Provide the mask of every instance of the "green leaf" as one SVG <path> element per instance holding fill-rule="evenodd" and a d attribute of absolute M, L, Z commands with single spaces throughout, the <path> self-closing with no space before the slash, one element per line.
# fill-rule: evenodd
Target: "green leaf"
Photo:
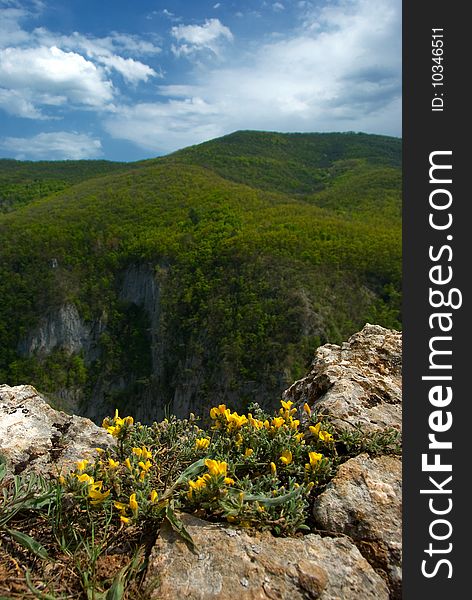
<path fill-rule="evenodd" d="M 117 573 L 111 586 L 108 590 L 105 596 L 105 600 L 120 600 L 124 597 L 127 580 L 133 575 L 139 571 L 142 566 L 143 558 L 143 553 L 141 548 L 135 555 L 131 561 Z"/>
<path fill-rule="evenodd" d="M 185 483 L 199 473 L 203 469 L 206 458 L 203 458 L 196 461 L 186 468 L 175 482 L 174 486 L 181 485 L 179 484 Z"/>
<path fill-rule="evenodd" d="M 46 550 L 43 545 L 30 536 L 22 532 L 13 529 L 5 528 L 8 534 L 18 543 L 33 553 L 40 558 L 47 560 L 50 558 Z"/>
<path fill-rule="evenodd" d="M 171 526 L 173 530 L 177 532 L 191 547 L 193 549 L 195 548 L 195 544 L 192 538 L 185 528 L 183 523 L 177 516 L 174 511 L 172 506 L 168 503 L 165 513 L 165 517 Z"/>
<path fill-rule="evenodd" d="M 5 476 L 7 471 L 6 464 L 4 461 L 4 460 L 1 456 L 0 459 L 0 483 L 4 478 Z"/>

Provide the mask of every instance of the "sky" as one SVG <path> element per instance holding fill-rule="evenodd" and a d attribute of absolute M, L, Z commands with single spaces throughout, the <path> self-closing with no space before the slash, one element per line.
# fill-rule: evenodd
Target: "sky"
<path fill-rule="evenodd" d="M 242 129 L 288 132 L 356 131 L 401 136 L 401 0 L 211 0 L 0 0 L 0 157 L 27 160 L 100 159 L 131 161 L 158 156 Z"/>

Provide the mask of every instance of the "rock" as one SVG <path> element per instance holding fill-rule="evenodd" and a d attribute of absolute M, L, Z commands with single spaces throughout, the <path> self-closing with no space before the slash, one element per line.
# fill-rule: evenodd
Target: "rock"
<path fill-rule="evenodd" d="M 327 344 L 317 350 L 311 371 L 306 377 L 296 382 L 284 392 L 284 399 L 293 401 L 299 408 L 306 402 L 321 413 L 329 415 L 338 429 L 352 429 L 351 423 L 355 423 L 370 431 L 380 430 L 390 427 L 401 429 L 402 413 L 401 403 L 402 391 L 402 338 L 401 333 L 375 325 L 366 324 L 362 330 L 349 338 L 342 346 Z"/>
<path fill-rule="evenodd" d="M 16 474 L 28 471 L 56 474 L 62 469 L 72 467 L 78 460 L 93 456 L 95 447 L 107 447 L 116 442 L 104 429 L 98 427 L 88 419 L 53 410 L 32 386 L 26 385 L 11 387 L 7 385 L 0 385 L 0 455 L 6 459 L 8 468 Z"/>
<path fill-rule="evenodd" d="M 341 533 L 349 536 L 372 566 L 386 574 L 392 594 L 391 598 L 401 599 L 402 511 L 401 462 L 399 458 L 387 456 L 370 458 L 365 453 L 349 460 L 340 467 L 338 473 L 318 499 L 314 509 L 314 516 L 319 528 L 325 532 Z"/>
<path fill-rule="evenodd" d="M 251 536 L 244 530 L 231 528 L 218 524 L 211 524 L 189 515 L 182 515 L 182 519 L 196 546 L 194 552 L 167 524 L 163 527 L 151 553 L 144 586 L 149 600 L 174 600 L 184 598 L 188 600 L 299 600 L 315 599 L 326 600 L 387 600 L 389 595 L 387 586 L 351 542 L 345 538 L 330 538 L 312 534 L 299 538 L 276 538 L 268 533 L 261 533 Z"/>
<path fill-rule="evenodd" d="M 78 353 L 89 347 L 91 342 L 91 330 L 82 320 L 75 305 L 71 304 L 66 304 L 52 311 L 45 317 L 40 322 L 37 328 L 20 341 L 18 345 L 18 351 L 21 356 L 46 355 L 50 354 L 53 350 L 58 349 L 64 350 L 68 354 Z"/>

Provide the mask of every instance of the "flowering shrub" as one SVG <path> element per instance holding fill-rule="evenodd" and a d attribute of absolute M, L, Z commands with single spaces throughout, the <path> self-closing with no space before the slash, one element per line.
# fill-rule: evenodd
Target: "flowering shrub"
<path fill-rule="evenodd" d="M 281 401 L 281 407 L 272 417 L 253 404 L 248 414 L 239 415 L 222 404 L 210 410 L 210 420 L 206 429 L 201 428 L 197 419 L 181 420 L 172 417 L 152 426 L 136 425 L 131 417 L 120 418 L 117 410 L 114 417 L 104 419 L 103 427 L 119 441 L 115 448 L 105 450 L 97 449 L 100 455 L 93 461 L 79 461 L 74 472 L 60 480 L 66 492 L 72 493 L 96 510 L 111 510 L 117 523 L 124 526 L 137 525 L 145 520 L 166 518 L 182 532 L 174 511 L 178 509 L 196 513 L 209 519 L 223 520 L 243 526 L 271 530 L 278 535 L 289 535 L 307 527 L 308 509 L 314 497 L 332 476 L 339 460 L 332 428 L 328 422 L 321 420 L 305 405 L 303 428 L 292 401 Z"/>

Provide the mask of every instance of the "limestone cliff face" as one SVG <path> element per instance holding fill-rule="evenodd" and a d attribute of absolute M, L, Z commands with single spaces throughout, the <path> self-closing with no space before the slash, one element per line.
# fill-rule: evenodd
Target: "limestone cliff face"
<path fill-rule="evenodd" d="M 71 354 L 83 352 L 89 361 L 94 360 L 98 352 L 98 337 L 101 327 L 101 323 L 86 324 L 81 318 L 75 304 L 66 304 L 54 310 L 42 318 L 38 326 L 18 343 L 18 353 L 23 356 L 40 355 L 47 355 L 56 350 L 63 350 Z"/>
<path fill-rule="evenodd" d="M 94 303 L 99 313 L 85 316 L 84 304 L 68 302 L 50 310 L 39 320 L 38 324 L 19 341 L 17 349 L 20 356 L 39 361 L 38 371 L 44 373 L 49 369 L 41 367 L 48 359 L 62 370 L 61 376 L 43 386 L 39 381 L 31 380 L 38 388 L 45 390 L 60 406 L 98 421 L 118 407 L 144 422 L 161 418 L 167 410 L 180 417 L 205 410 L 215 403 L 225 402 L 236 407 L 255 401 L 265 408 L 271 408 L 292 378 L 289 373 L 298 370 L 306 359 L 297 349 L 306 348 L 326 334 L 319 307 L 300 282 L 290 288 L 291 306 L 290 328 L 274 325 L 279 317 L 275 312 L 261 328 L 274 342 L 274 347 L 257 362 L 266 349 L 260 339 L 257 317 L 245 333 L 227 331 L 232 318 L 238 327 L 237 308 L 206 307 L 201 313 L 177 295 L 185 289 L 185 280 L 180 281 L 167 263 L 158 265 L 137 261 L 117 272 L 108 287 L 103 303 Z M 67 357 L 80 357 L 85 375 L 80 381 L 69 372 L 71 368 Z M 221 320 L 224 338 L 220 348 L 218 324 Z M 253 358 L 250 351 L 253 346 L 258 349 Z M 177 303 L 171 304 L 174 297 L 179 298 Z M 255 294 L 255 306 L 259 297 Z"/>

